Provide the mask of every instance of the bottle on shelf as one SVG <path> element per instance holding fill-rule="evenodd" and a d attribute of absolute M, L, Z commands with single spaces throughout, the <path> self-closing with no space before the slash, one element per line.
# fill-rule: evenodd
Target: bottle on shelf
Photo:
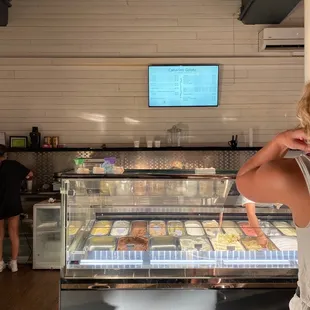
<path fill-rule="evenodd" d="M 39 149 L 41 144 L 41 135 L 38 129 L 38 127 L 32 127 L 32 132 L 30 132 L 30 147 L 33 149 Z"/>

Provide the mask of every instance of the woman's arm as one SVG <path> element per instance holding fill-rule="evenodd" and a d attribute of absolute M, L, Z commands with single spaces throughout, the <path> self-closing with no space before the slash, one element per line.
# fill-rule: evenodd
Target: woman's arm
<path fill-rule="evenodd" d="M 284 159 L 282 158 L 288 149 L 299 149 L 309 154 L 310 148 L 306 141 L 307 139 L 305 133 L 300 129 L 285 132 L 279 135 L 271 142 L 249 160 L 240 170 L 236 180 L 238 189 L 245 196 L 253 201 L 269 203 L 271 201 L 281 203 L 289 206 L 293 214 L 294 220 L 297 225 L 304 228 L 309 222 L 309 208 L 310 198 L 307 186 L 303 175 L 295 159 Z"/>
<path fill-rule="evenodd" d="M 294 159 L 283 159 L 284 156 L 289 149 L 297 149 L 309 152 L 310 148 L 305 141 L 307 139 L 304 131 L 299 129 L 285 132 L 280 134 L 276 137 L 255 155 L 243 165 L 238 174 L 236 180 L 238 189 L 243 195 L 252 200 L 258 202 L 268 202 L 273 201 L 288 204 L 290 201 L 290 192 L 283 190 L 292 184 L 289 184 L 299 172 L 298 165 Z"/>
<path fill-rule="evenodd" d="M 247 213 L 248 220 L 250 225 L 254 230 L 257 236 L 257 240 L 260 245 L 265 248 L 268 244 L 268 240 L 261 228 L 257 217 L 256 214 L 256 207 L 254 202 L 252 203 L 247 203 L 244 205 L 246 209 Z"/>
<path fill-rule="evenodd" d="M 279 137 L 278 135 L 275 139 L 270 142 L 255 155 L 248 160 L 241 168 L 238 173 L 239 181 L 241 177 L 247 173 L 259 168 L 260 167 L 264 164 L 269 162 L 273 160 L 279 159 L 284 157 L 288 150 L 288 148 L 284 145 L 280 143 L 279 142 Z"/>
<path fill-rule="evenodd" d="M 264 234 L 261 228 L 257 217 L 255 212 L 256 210 L 255 203 L 246 203 L 245 206 L 249 223 L 250 225 L 255 231 L 257 235 L 257 236 L 262 235 Z"/>
<path fill-rule="evenodd" d="M 237 204 L 241 204 L 246 209 L 248 221 L 250 226 L 254 229 L 257 235 L 259 235 L 263 234 L 263 232 L 260 227 L 259 221 L 256 215 L 256 205 L 254 201 L 252 201 L 241 195 L 240 195 L 237 201 Z"/>

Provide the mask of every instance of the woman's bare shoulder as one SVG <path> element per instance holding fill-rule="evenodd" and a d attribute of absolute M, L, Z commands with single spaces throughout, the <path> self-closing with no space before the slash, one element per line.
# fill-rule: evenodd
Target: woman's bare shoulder
<path fill-rule="evenodd" d="M 289 206 L 292 211 L 295 223 L 300 227 L 304 227 L 308 225 L 310 221 L 310 197 L 308 187 L 304 176 L 296 160 L 294 159 L 286 159 L 288 160 L 283 160 L 279 163 L 280 173 L 282 173 L 284 184 L 286 191 L 284 195 L 285 203 Z"/>
<path fill-rule="evenodd" d="M 280 159 L 268 162 L 257 169 L 249 172 L 237 178 L 237 182 L 238 188 L 243 195 L 252 200 L 259 202 L 276 202 L 288 204 L 294 200 L 294 205 L 298 196 L 306 197 L 305 195 L 309 196 L 305 180 L 301 171 L 295 159 L 290 158 L 288 159 Z"/>

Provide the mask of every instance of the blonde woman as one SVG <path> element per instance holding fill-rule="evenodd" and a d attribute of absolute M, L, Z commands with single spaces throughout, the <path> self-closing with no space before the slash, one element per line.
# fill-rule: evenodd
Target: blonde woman
<path fill-rule="evenodd" d="M 298 118 L 300 122 L 300 129 L 292 130 L 281 133 L 277 136 L 243 165 L 238 174 L 237 179 L 237 186 L 239 191 L 248 198 L 258 202 L 266 203 L 270 201 L 276 201 L 287 205 L 291 210 L 297 230 L 299 266 L 298 287 L 295 294 L 290 303 L 290 310 L 303 310 L 310 309 L 310 203 L 310 160 L 306 155 L 302 155 L 296 158 L 283 158 L 289 149 L 300 150 L 305 154 L 310 153 L 310 146 L 307 142 L 310 137 L 310 83 L 306 87 L 298 105 Z"/>

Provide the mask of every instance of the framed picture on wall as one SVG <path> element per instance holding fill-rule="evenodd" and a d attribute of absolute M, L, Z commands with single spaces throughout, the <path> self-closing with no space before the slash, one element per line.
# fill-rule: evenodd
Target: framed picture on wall
<path fill-rule="evenodd" d="M 5 132 L 0 132 L 0 144 L 2 145 L 6 145 L 6 136 Z"/>
<path fill-rule="evenodd" d="M 9 143 L 9 147 L 14 148 L 27 148 L 28 144 L 28 137 L 26 136 L 10 136 Z"/>

